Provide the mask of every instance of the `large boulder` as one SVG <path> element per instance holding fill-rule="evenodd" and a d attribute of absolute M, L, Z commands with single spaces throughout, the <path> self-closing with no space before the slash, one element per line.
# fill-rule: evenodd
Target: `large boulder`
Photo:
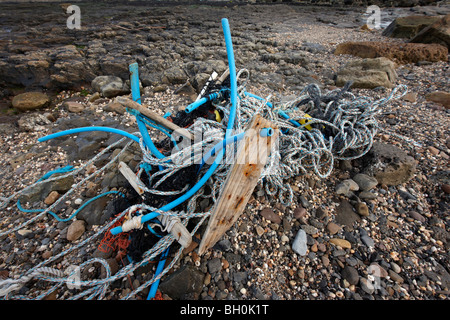
<path fill-rule="evenodd" d="M 49 104 L 50 100 L 48 96 L 44 93 L 40 92 L 27 92 L 15 96 L 12 101 L 12 106 L 17 109 L 21 111 L 29 111 L 34 110 L 45 107 Z"/>
<path fill-rule="evenodd" d="M 74 177 L 71 175 L 67 176 L 58 180 L 48 181 L 43 183 L 37 184 L 31 187 L 24 192 L 22 194 L 19 199 L 22 204 L 28 203 L 26 202 L 33 203 L 39 201 L 43 201 L 48 195 L 51 191 L 56 191 L 60 194 L 64 193 L 71 189 L 74 182 Z M 62 174 L 55 174 L 52 178 L 56 176 Z"/>
<path fill-rule="evenodd" d="M 78 88 L 83 85 L 88 84 L 95 76 L 94 72 L 81 51 L 74 45 L 65 45 L 57 48 L 47 49 L 48 55 L 54 63 L 50 71 L 51 86 L 65 89 Z"/>
<path fill-rule="evenodd" d="M 89 62 L 76 46 L 72 45 L 63 46 L 41 49 L 27 50 L 25 53 L 19 52 L 0 58 L 0 79 L 6 83 L 20 86 L 65 89 L 78 89 L 83 85 L 90 83 L 95 76 L 94 69 Z"/>
<path fill-rule="evenodd" d="M 0 58 L 0 78 L 7 83 L 10 84 L 28 87 L 29 86 L 46 86 L 50 81 L 50 76 L 51 58 L 45 50 L 37 50 L 31 51 L 22 54 L 18 53 Z"/>
<path fill-rule="evenodd" d="M 165 70 L 162 74 L 162 82 L 168 84 L 183 84 L 187 81 L 188 77 L 184 70 L 180 67 L 179 66 L 175 66 Z"/>
<path fill-rule="evenodd" d="M 446 109 L 450 109 L 450 93 L 442 91 L 436 91 L 429 93 L 425 96 L 426 100 L 430 101 L 443 105 Z"/>
<path fill-rule="evenodd" d="M 411 39 L 422 30 L 442 18 L 441 16 L 411 15 L 413 16 L 398 17 L 383 31 L 382 35 L 394 38 L 406 38 Z"/>
<path fill-rule="evenodd" d="M 449 14 L 437 21 L 421 31 L 414 37 L 409 41 L 415 43 L 423 43 L 427 44 L 432 43 L 440 44 L 450 49 L 450 14 Z"/>
<path fill-rule="evenodd" d="M 448 49 L 440 44 L 407 43 L 366 41 L 367 42 L 346 42 L 338 45 L 334 53 L 336 55 L 343 54 L 347 54 L 363 58 L 371 58 L 384 57 L 401 64 L 416 63 L 420 61 L 428 61 L 432 62 L 443 61 L 448 61 Z"/>
<path fill-rule="evenodd" d="M 377 142 L 376 141 L 368 154 L 361 158 L 361 162 L 364 163 L 363 172 L 376 178 L 377 182 L 381 184 L 396 186 L 408 181 L 413 177 L 416 170 L 416 162 L 414 158 L 410 156 L 404 151 L 394 145 Z"/>
<path fill-rule="evenodd" d="M 103 76 L 97 76 L 91 83 L 92 88 L 97 92 L 101 93 L 104 97 L 109 98 L 129 93 L 130 91 L 129 87 L 124 83 L 120 77 L 109 75 Z"/>
<path fill-rule="evenodd" d="M 388 88 L 392 88 L 397 78 L 397 75 L 395 71 L 395 64 L 391 60 L 381 57 L 380 58 L 355 60 L 348 63 L 341 69 L 337 72 L 336 86 L 344 86 L 349 81 L 353 81 L 353 88 L 363 88 L 372 89 L 381 86 Z"/>

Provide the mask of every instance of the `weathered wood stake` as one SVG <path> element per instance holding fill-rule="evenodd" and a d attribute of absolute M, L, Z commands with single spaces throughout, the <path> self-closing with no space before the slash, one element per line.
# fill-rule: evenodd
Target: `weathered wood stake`
<path fill-rule="evenodd" d="M 204 253 L 215 244 L 236 221 L 243 211 L 258 181 L 269 156 L 278 137 L 279 131 L 275 125 L 261 116 L 257 114 L 251 121 L 244 137 L 240 142 L 236 156 L 230 172 L 225 182 L 225 186 L 215 205 L 199 247 L 199 256 Z M 260 131 L 265 128 L 273 128 L 273 134 L 263 137 Z"/>

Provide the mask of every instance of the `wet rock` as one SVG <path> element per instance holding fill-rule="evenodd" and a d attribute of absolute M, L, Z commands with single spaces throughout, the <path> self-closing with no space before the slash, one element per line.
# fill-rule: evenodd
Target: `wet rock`
<path fill-rule="evenodd" d="M 442 91 L 437 91 L 429 93 L 425 96 L 426 101 L 427 100 L 430 101 L 443 105 L 446 109 L 450 109 L 450 93 Z"/>
<path fill-rule="evenodd" d="M 352 195 L 352 192 L 350 191 L 358 191 L 359 189 L 359 187 L 357 183 L 351 179 L 347 179 L 337 185 L 335 190 L 337 194 L 341 194 L 348 197 Z"/>
<path fill-rule="evenodd" d="M 300 207 L 295 208 L 293 212 L 293 214 L 294 218 L 299 219 L 305 217 L 307 212 L 306 209 L 300 206 Z"/>
<path fill-rule="evenodd" d="M 120 77 L 116 76 L 97 76 L 91 83 L 92 88 L 96 91 L 101 93 L 104 97 L 109 98 L 115 97 L 115 96 L 129 93 L 129 90 L 124 83 Z"/>
<path fill-rule="evenodd" d="M 450 14 L 447 14 L 446 16 L 420 31 L 417 35 L 410 40 L 410 42 L 419 43 L 434 43 L 441 44 L 450 49 Z"/>
<path fill-rule="evenodd" d="M 354 267 L 347 265 L 342 269 L 341 274 L 342 277 L 350 283 L 348 284 L 354 285 L 358 284 L 359 280 L 359 276 L 358 272 Z"/>
<path fill-rule="evenodd" d="M 443 17 L 439 16 L 411 15 L 409 16 L 399 17 L 394 20 L 382 33 L 383 37 L 384 36 L 395 38 L 406 38 L 410 39 L 412 38 L 425 28 L 438 21 Z"/>
<path fill-rule="evenodd" d="M 51 122 L 47 117 L 42 114 L 38 113 L 26 113 L 18 120 L 18 124 L 19 128 L 25 131 L 34 132 L 41 131 L 45 130 L 47 125 L 51 124 Z"/>
<path fill-rule="evenodd" d="M 50 100 L 48 96 L 44 93 L 40 92 L 27 92 L 15 96 L 12 101 L 12 106 L 17 109 L 21 111 L 29 111 L 39 109 L 48 106 Z"/>
<path fill-rule="evenodd" d="M 369 216 L 369 210 L 367 206 L 364 202 L 359 202 L 355 204 L 355 209 L 358 214 L 362 216 Z"/>
<path fill-rule="evenodd" d="M 335 219 L 338 224 L 344 225 L 353 230 L 353 226 L 354 222 L 359 221 L 360 219 L 359 215 L 355 212 L 354 213 L 353 208 L 351 204 L 346 200 L 342 200 L 340 204 L 336 209 L 336 215 Z"/>
<path fill-rule="evenodd" d="M 300 229 L 297 234 L 292 244 L 292 247 L 293 251 L 302 256 L 305 256 L 307 252 L 307 237 L 306 232 L 302 229 Z"/>
<path fill-rule="evenodd" d="M 371 150 L 367 155 L 363 157 L 362 161 L 366 164 L 363 170 L 366 174 L 374 176 L 378 183 L 394 186 L 407 182 L 412 178 L 416 170 L 416 163 L 414 159 L 406 154 L 406 152 L 393 145 L 377 142 L 375 142 Z"/>
<path fill-rule="evenodd" d="M 333 222 L 331 222 L 327 224 L 327 229 L 330 234 L 333 235 L 337 233 L 341 230 L 341 227 L 335 223 Z"/>
<path fill-rule="evenodd" d="M 77 240 L 82 236 L 86 229 L 85 228 L 85 222 L 82 220 L 75 220 L 68 228 L 66 237 L 68 241 L 73 241 Z"/>
<path fill-rule="evenodd" d="M 354 176 L 353 179 L 357 184 L 362 191 L 368 191 L 376 187 L 378 183 L 378 181 L 373 177 L 371 177 L 365 174 L 359 173 Z"/>
<path fill-rule="evenodd" d="M 392 43 L 371 41 L 369 42 L 348 42 L 338 45 L 334 53 L 335 55 L 343 54 L 347 54 L 363 58 L 376 58 L 383 57 L 401 64 L 416 63 L 423 61 L 437 62 L 438 61 L 447 61 L 448 49 L 444 46 L 437 44 L 409 43 Z"/>
<path fill-rule="evenodd" d="M 351 247 L 351 243 L 348 241 L 344 239 L 336 238 L 331 238 L 329 242 L 333 244 L 342 248 L 350 249 Z"/>
<path fill-rule="evenodd" d="M 261 210 L 260 214 L 266 219 L 275 223 L 280 224 L 282 220 L 281 221 L 281 217 L 277 214 L 270 208 L 266 208 L 262 210 Z"/>
<path fill-rule="evenodd" d="M 395 71 L 395 64 L 390 60 L 383 57 L 377 58 L 369 58 L 351 61 L 339 70 L 337 74 L 336 85 L 339 86 L 344 86 L 349 81 L 353 81 L 352 87 L 357 88 L 362 88 L 371 89 L 382 86 L 388 88 L 392 88 L 397 78 L 397 75 Z"/>
<path fill-rule="evenodd" d="M 179 299 L 183 299 L 190 295 L 200 295 L 203 285 L 205 274 L 195 268 L 194 266 L 184 265 L 178 270 L 174 272 L 160 282 L 159 288 L 161 292 L 167 294 L 170 298 L 178 300 Z"/>

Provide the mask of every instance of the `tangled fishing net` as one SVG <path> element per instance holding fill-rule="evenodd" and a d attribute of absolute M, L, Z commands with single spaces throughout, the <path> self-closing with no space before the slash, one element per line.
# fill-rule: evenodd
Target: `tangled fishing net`
<path fill-rule="evenodd" d="M 193 236 L 209 216 L 211 211 L 201 212 L 199 202 L 208 198 L 212 204 L 216 203 L 232 164 L 228 161 L 221 161 L 209 179 L 188 200 L 169 210 L 160 210 L 163 206 L 177 198 L 195 185 L 210 167 L 211 161 L 204 163 L 204 154 L 211 154 L 212 148 L 224 140 L 230 116 L 231 103 L 229 79 L 219 85 L 211 82 L 203 93 L 203 97 L 220 92 L 190 114 L 182 111 L 172 117 L 172 121 L 181 126 L 195 137 L 202 137 L 184 145 L 163 128 L 136 112 L 132 113 L 148 125 L 166 133 L 167 137 L 156 144 L 165 157 L 157 157 L 145 144 L 141 132 L 132 133 L 138 138 L 143 159 L 136 170 L 137 184 L 145 191 L 141 197 L 132 190 L 121 190 L 99 195 L 104 196 L 113 194 L 115 201 L 121 201 L 110 220 L 85 239 L 32 267 L 18 266 L 11 271 L 9 279 L 0 280 L 0 296 L 4 299 L 42 299 L 57 291 L 65 299 L 104 299 L 111 290 L 111 284 L 126 277 L 147 263 L 164 260 L 170 247 L 178 247 L 171 260 L 163 269 L 121 299 L 131 299 L 163 277 L 175 264 L 180 257 L 184 248 L 178 245 L 170 230 L 175 223 L 182 223 Z M 277 198 L 287 205 L 293 201 L 293 192 L 287 181 L 291 178 L 313 171 L 321 179 L 330 175 L 337 160 L 349 160 L 361 157 L 371 149 L 375 136 L 381 130 L 377 118 L 389 102 L 401 98 L 408 89 L 403 85 L 394 88 L 387 98 L 376 100 L 362 96 L 358 97 L 350 92 L 351 82 L 342 88 L 323 93 L 317 84 L 307 85 L 294 100 L 286 102 L 271 102 L 271 96 L 265 98 L 259 97 L 246 91 L 246 85 L 250 78 L 249 70 L 243 69 L 237 73 L 237 104 L 233 135 L 245 132 L 250 120 L 257 114 L 271 121 L 280 131 L 277 146 L 272 152 L 258 182 L 269 197 Z M 14 200 L 34 186 L 71 176 L 80 176 L 88 166 L 127 140 L 122 138 L 76 169 L 47 177 L 7 197 L 1 198 L 0 209 L 8 208 L 11 213 L 20 209 L 31 214 L 26 221 L 12 225 L 0 232 L 0 237 L 4 237 L 33 224 L 40 219 L 49 215 L 61 221 L 70 221 L 76 217 L 77 212 L 68 217 L 60 217 L 54 211 L 58 204 L 66 200 L 89 181 L 117 163 L 120 156 L 135 142 L 131 140 L 104 166 L 80 179 L 72 188 L 46 209 L 23 209 L 20 205 L 14 206 Z M 128 247 L 129 261 L 113 274 L 107 260 L 100 258 L 91 258 L 76 266 L 71 266 L 63 270 L 57 267 L 57 261 L 90 243 L 98 242 L 107 246 L 106 241 L 101 242 L 101 236 L 111 238 L 110 229 L 123 226 L 122 251 L 132 242 L 134 247 Z M 105 271 L 104 275 L 91 279 L 82 276 L 84 269 L 100 264 Z M 19 294 L 20 288 L 31 282 L 38 288 L 27 296 Z M 140 218 L 151 211 L 160 217 L 141 224 Z M 237 141 L 226 148 L 225 157 L 235 154 L 238 146 Z M 122 252 L 121 259 L 127 256 Z"/>

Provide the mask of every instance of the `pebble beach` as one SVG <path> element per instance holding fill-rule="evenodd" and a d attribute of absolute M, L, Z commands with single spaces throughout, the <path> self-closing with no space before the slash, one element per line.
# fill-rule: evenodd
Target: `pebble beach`
<path fill-rule="evenodd" d="M 110 126 L 132 132 L 138 131 L 134 118 L 115 103 L 116 96 L 131 96 L 127 87 L 127 62 L 137 61 L 141 67 L 142 103 L 160 115 L 176 112 L 193 101 L 205 80 L 214 69 L 220 74 L 228 67 L 220 22 L 221 17 L 229 18 L 238 71 L 242 67 L 249 71 L 247 91 L 278 101 L 293 99 L 309 83 L 317 83 L 324 93 L 338 88 L 337 82 L 348 62 L 365 59 L 348 54 L 334 54 L 338 45 L 349 42 L 406 43 L 406 39 L 383 36 L 383 31 L 396 18 L 412 15 L 443 16 L 450 14 L 450 5 L 382 8 L 382 29 L 367 29 L 365 7 L 340 7 L 278 4 L 208 4 L 137 5 L 107 7 L 99 2 L 90 12 L 82 2 L 82 29 L 78 31 L 60 27 L 67 17 L 59 5 L 35 4 L 34 13 L 25 5 L 0 4 L 1 71 L 0 158 L 0 200 L 5 199 L 41 178 L 47 172 L 67 165 L 80 166 L 119 139 L 103 132 L 41 142 L 36 140 L 51 133 L 80 126 Z M 450 292 L 449 243 L 450 156 L 449 117 L 450 70 L 447 53 L 444 60 L 436 61 L 393 62 L 394 78 L 390 78 L 390 86 L 378 85 L 350 89 L 354 95 L 367 97 L 373 101 L 387 97 L 397 85 L 405 85 L 408 93 L 386 105 L 377 119 L 380 129 L 375 138 L 373 150 L 360 159 L 336 162 L 331 175 L 324 180 L 311 172 L 286 180 L 294 192 L 294 200 L 286 206 L 257 187 L 238 220 L 213 247 L 200 257 L 197 253 L 198 241 L 186 248 L 158 285 L 163 300 L 448 300 Z M 19 230 L 0 236 L 0 279 L 19 278 L 23 272 L 92 236 L 108 221 L 104 214 L 108 204 L 106 199 L 94 203 L 73 219 L 63 222 L 47 215 Z M 57 206 L 58 214 L 67 217 L 100 192 L 120 189 L 124 182 L 117 172 L 117 163 L 89 182 Z M 44 208 L 52 204 L 73 185 L 92 173 L 121 151 L 122 143 L 74 177 L 30 193 L 28 207 Z M 119 300 L 153 277 L 156 264 L 151 262 L 109 285 L 104 300 Z M 51 266 L 62 271 L 98 255 L 100 236 L 76 250 L 54 261 Z M 2 233 L 26 221 L 34 213 L 20 212 L 12 203 L 0 210 L 0 229 Z M 33 111 L 13 107 L 13 98 L 26 91 L 44 93 L 50 101 Z M 112 95 L 82 80 L 102 75 L 119 77 L 120 91 Z M 35 280 L 27 283 L 16 292 L 19 296 L 37 297 L 44 285 Z M 138 148 L 132 147 L 118 158 L 135 168 L 141 160 Z M 113 273 L 130 263 L 126 257 L 105 256 Z M 82 277 L 92 279 L 105 276 L 100 263 L 83 270 Z M 72 292 L 62 287 L 43 298 L 50 300 L 70 298 Z M 41 12 L 54 17 L 38 24 L 29 19 L 21 25 L 23 17 L 36 17 Z M 135 301 L 147 299 L 147 288 L 132 297 Z M 213 203 L 206 201 L 197 205 L 203 209 L 212 207 Z M 193 236 L 201 239 L 206 223 Z M 6 81 L 6 69 L 16 83 Z M 23 77 L 28 77 L 29 87 L 23 88 Z M 167 263 L 175 256 L 173 249 Z"/>

